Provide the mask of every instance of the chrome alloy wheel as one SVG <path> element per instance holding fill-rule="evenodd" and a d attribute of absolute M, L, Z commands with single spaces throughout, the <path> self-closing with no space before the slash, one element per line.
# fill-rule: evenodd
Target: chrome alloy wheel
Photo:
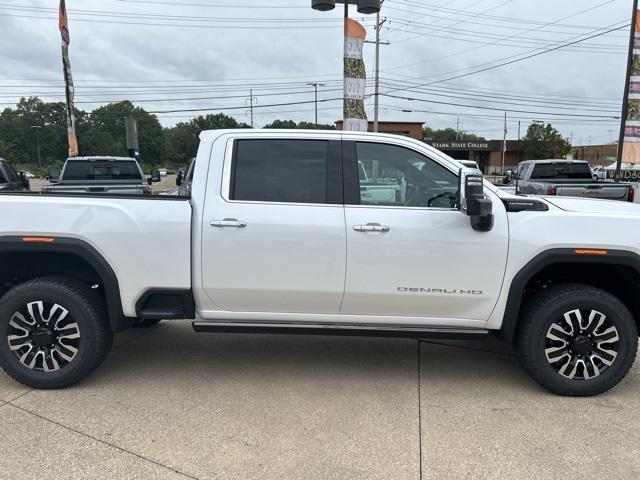
<path fill-rule="evenodd" d="M 618 354 L 619 333 L 616 327 L 604 314 L 596 310 L 575 309 L 565 313 L 562 318 L 551 324 L 546 334 L 545 341 L 545 355 L 550 365 L 561 375 L 569 379 L 579 379 L 586 380 L 599 376 L 612 365 Z"/>
<path fill-rule="evenodd" d="M 43 372 L 50 372 L 59 370 L 67 365 L 74 359 L 78 352 L 80 341 L 80 332 L 78 324 L 71 317 L 67 309 L 57 304 L 40 301 L 36 301 L 27 304 L 23 309 L 15 312 L 9 322 L 8 331 L 8 341 L 10 349 L 22 364 L 30 369 Z"/>

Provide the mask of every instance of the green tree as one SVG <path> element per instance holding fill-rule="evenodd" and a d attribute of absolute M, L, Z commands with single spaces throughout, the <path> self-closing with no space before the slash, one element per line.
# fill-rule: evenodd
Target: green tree
<path fill-rule="evenodd" d="M 130 117 L 136 118 L 140 149 L 140 158 L 144 163 L 155 165 L 161 163 L 165 157 L 165 148 L 164 131 L 157 117 L 134 105 L 128 101 L 123 101 L 102 106 L 94 110 L 89 117 L 78 122 L 78 129 L 79 147 L 81 155 L 103 155 L 128 156 L 126 141 L 125 118 Z"/>
<path fill-rule="evenodd" d="M 566 139 L 562 137 L 558 130 L 553 127 L 550 123 L 545 124 L 542 122 L 534 122 L 529 127 L 526 134 L 522 139 L 522 147 L 528 158 L 537 159 L 564 158 L 571 148 L 570 142 Z"/>
<path fill-rule="evenodd" d="M 423 135 L 425 139 L 430 139 L 434 141 L 455 141 L 456 139 L 462 141 L 485 141 L 485 138 L 471 133 L 463 132 L 456 132 L 456 130 L 452 128 L 438 129 L 434 129 L 430 127 L 423 127 Z"/>
<path fill-rule="evenodd" d="M 292 120 L 281 120 L 277 119 L 272 122 L 264 126 L 265 129 L 297 129 L 298 127 L 297 123 Z"/>
<path fill-rule="evenodd" d="M 201 116 L 193 119 L 188 122 L 182 122 L 170 128 L 164 129 L 166 160 L 176 165 L 186 165 L 191 158 L 195 157 L 198 149 L 200 133 L 205 130 L 212 130 L 234 128 L 251 128 L 245 123 L 240 123 L 234 118 L 224 114 L 220 113 Z"/>

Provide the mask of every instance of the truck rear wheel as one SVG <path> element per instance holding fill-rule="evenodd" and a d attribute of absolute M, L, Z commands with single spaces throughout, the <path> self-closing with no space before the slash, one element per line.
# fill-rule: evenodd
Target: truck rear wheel
<path fill-rule="evenodd" d="M 0 366 L 17 381 L 30 387 L 44 389 L 63 388 L 75 384 L 100 365 L 111 348 L 113 336 L 108 324 L 104 307 L 100 297 L 87 286 L 76 280 L 58 277 L 43 277 L 19 285 L 8 292 L 0 299 Z"/>
<path fill-rule="evenodd" d="M 633 316 L 621 301 L 607 292 L 587 285 L 565 284 L 548 288 L 536 295 L 525 306 L 515 341 L 515 350 L 523 367 L 538 383 L 556 394 L 570 396 L 591 396 L 607 391 L 623 379 L 633 364 L 638 346 L 638 332 Z"/>

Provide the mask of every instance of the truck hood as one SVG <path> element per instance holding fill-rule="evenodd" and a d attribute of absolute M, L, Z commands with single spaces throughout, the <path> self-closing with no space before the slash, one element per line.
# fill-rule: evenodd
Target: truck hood
<path fill-rule="evenodd" d="M 566 197 L 544 196 L 542 199 L 555 206 L 566 211 L 576 212 L 604 214 L 634 215 L 640 217 L 640 204 L 636 204 L 622 201 L 595 199 L 589 199 Z"/>

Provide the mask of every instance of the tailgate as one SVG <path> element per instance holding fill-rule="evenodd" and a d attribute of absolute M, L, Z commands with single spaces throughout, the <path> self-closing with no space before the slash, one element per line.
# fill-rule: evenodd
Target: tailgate
<path fill-rule="evenodd" d="M 627 201 L 628 197 L 628 192 L 629 186 L 625 184 L 621 185 L 603 183 L 597 184 L 581 184 L 583 185 L 561 184 L 556 186 L 556 191 L 558 196 L 563 196 L 589 198 L 617 200 Z"/>

